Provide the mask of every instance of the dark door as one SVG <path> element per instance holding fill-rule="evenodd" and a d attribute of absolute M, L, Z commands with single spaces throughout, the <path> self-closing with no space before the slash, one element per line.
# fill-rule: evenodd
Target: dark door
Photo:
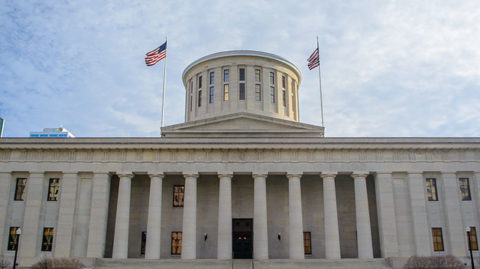
<path fill-rule="evenodd" d="M 253 219 L 233 219 L 232 223 L 233 225 L 232 233 L 233 237 L 232 244 L 233 242 L 233 259 L 252 259 L 253 241 Z"/>

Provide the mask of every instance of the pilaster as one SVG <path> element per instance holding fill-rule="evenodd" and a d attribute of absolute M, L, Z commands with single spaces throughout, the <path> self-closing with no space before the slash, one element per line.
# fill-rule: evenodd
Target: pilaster
<path fill-rule="evenodd" d="M 74 217 L 76 198 L 78 179 L 77 173 L 64 173 L 61 179 L 61 185 L 59 207 L 59 213 L 58 217 L 57 230 L 55 234 L 54 255 L 56 257 L 70 257 L 72 245 Z"/>

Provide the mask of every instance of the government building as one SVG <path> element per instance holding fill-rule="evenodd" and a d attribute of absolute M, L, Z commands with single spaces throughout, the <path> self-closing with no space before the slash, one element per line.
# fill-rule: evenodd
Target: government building
<path fill-rule="evenodd" d="M 269 53 L 242 50 L 215 53 L 194 61 L 182 72 L 185 91 L 185 123 L 162 127 L 162 138 L 0 138 L 0 255 L 12 260 L 17 246 L 20 266 L 29 266 L 44 257 L 75 257 L 96 268 L 231 268 L 241 264 L 251 268 L 311 268 L 322 265 L 333 266 L 352 263 L 374 268 L 398 267 L 411 256 L 453 255 L 462 259 L 469 258 L 467 228 L 475 255 L 478 251 L 476 228 L 480 228 L 480 138 L 324 138 L 324 127 L 299 122 L 299 102 L 301 71 L 290 61 Z"/>

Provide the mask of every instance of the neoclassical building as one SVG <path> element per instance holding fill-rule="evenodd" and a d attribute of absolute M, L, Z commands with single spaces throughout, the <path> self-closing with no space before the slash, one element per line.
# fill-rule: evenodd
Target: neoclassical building
<path fill-rule="evenodd" d="M 186 68 L 183 74 L 185 89 L 185 123 L 164 127 L 160 138 L 0 138 L 0 254 L 9 257 L 14 255 L 18 236 L 16 232 L 21 227 L 19 246 L 20 264 L 27 266 L 44 256 L 99 259 L 105 263 L 126 259 L 145 259 L 157 264 L 192 261 L 207 260 L 217 268 L 231 268 L 231 260 L 250 259 L 260 262 L 258 268 L 281 259 L 308 265 L 304 260 L 395 258 L 451 254 L 460 257 L 468 256 L 466 226 L 471 232 L 472 247 L 478 250 L 476 229 L 480 227 L 480 138 L 325 138 L 323 127 L 300 123 L 298 98 L 301 73 L 295 65 L 282 57 L 258 51 L 227 51 L 206 56 L 195 61 Z"/>

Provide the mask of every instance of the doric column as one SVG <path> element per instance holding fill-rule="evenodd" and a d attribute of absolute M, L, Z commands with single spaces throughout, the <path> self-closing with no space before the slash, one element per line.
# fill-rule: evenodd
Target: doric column
<path fill-rule="evenodd" d="M 471 185 L 475 187 L 471 188 L 471 191 L 473 198 L 477 205 L 477 216 L 480 216 L 480 171 L 476 171 L 478 172 L 474 172 L 474 177 L 472 181 Z"/>
<path fill-rule="evenodd" d="M 462 219 L 460 204 L 459 186 L 457 177 L 455 173 L 442 173 L 443 188 L 444 194 L 444 199 L 442 199 L 444 204 L 444 211 L 446 215 L 447 226 L 446 233 L 448 236 L 448 241 L 450 246 L 449 250 L 449 254 L 456 256 L 466 256 L 466 250 L 465 246 L 467 245 L 465 233 L 465 227 L 463 226 Z"/>
<path fill-rule="evenodd" d="M 398 243 L 396 222 L 393 187 L 392 177 L 392 173 L 378 173 L 375 179 L 377 210 L 379 226 L 379 230 L 381 254 L 383 258 L 392 257 L 398 257 Z"/>
<path fill-rule="evenodd" d="M 88 236 L 87 257 L 103 258 L 104 256 L 106 234 L 107 228 L 108 211 L 110 192 L 110 184 L 111 178 L 108 173 L 94 173 L 92 181 L 92 192 L 90 216 L 89 231 Z"/>
<path fill-rule="evenodd" d="M 78 175 L 75 173 L 64 173 L 62 179 L 60 180 L 61 188 L 60 192 L 58 220 L 56 235 L 56 238 L 61 240 L 55 240 L 54 257 L 70 257 L 70 252 L 72 245 L 73 230 L 75 206 L 76 199 Z"/>
<path fill-rule="evenodd" d="M 322 174 L 323 182 L 324 208 L 324 218 L 325 240 L 325 255 L 327 259 L 340 259 L 340 250 L 339 229 L 338 224 L 337 205 L 335 187 L 335 179 L 336 173 L 326 173 Z"/>
<path fill-rule="evenodd" d="M 90 215 L 91 211 L 92 191 L 92 181 L 93 173 L 81 173 L 78 175 L 77 196 L 78 196 L 76 209 L 75 224 L 75 233 L 73 237 L 73 244 L 72 248 L 71 257 L 86 257 L 87 253 L 89 234 Z"/>
<path fill-rule="evenodd" d="M 359 258 L 373 258 L 372 239 L 371 232 L 369 211 L 366 181 L 367 174 L 360 174 L 353 174 L 354 182 L 355 202 L 356 216 L 357 238 L 357 249 Z"/>
<path fill-rule="evenodd" d="M 151 174 L 150 177 L 150 183 L 149 206 L 148 211 L 147 232 L 147 236 L 145 258 L 148 259 L 160 259 L 161 237 L 161 218 L 162 196 L 162 185 L 164 174 Z"/>
<path fill-rule="evenodd" d="M 40 228 L 40 214 L 43 201 L 47 199 L 44 193 L 43 187 L 44 177 L 44 173 L 30 173 L 30 175 L 27 179 L 27 185 L 25 198 L 26 200 L 25 205 L 24 218 L 20 246 L 20 257 L 25 258 L 23 260 L 27 264 L 33 263 L 33 257 L 35 257 L 39 251 L 41 242 L 37 240 L 42 238 L 39 234 Z"/>
<path fill-rule="evenodd" d="M 266 174 L 253 174 L 254 182 L 254 243 L 254 247 L 253 252 L 254 259 L 268 259 L 268 240 L 267 217 L 267 211 L 266 188 Z"/>
<path fill-rule="evenodd" d="M 231 186 L 231 182 L 232 174 L 219 174 L 220 183 L 219 186 L 219 201 L 218 224 L 218 232 L 217 255 L 217 259 L 232 259 L 232 209 Z"/>
<path fill-rule="evenodd" d="M 289 251 L 290 259 L 304 259 L 303 227 L 302 206 L 300 174 L 286 174 L 289 182 Z"/>
<path fill-rule="evenodd" d="M 131 190 L 131 182 L 133 175 L 131 174 L 124 174 L 122 175 L 118 175 L 120 179 L 118 193 L 117 208 L 116 212 L 115 229 L 114 236 L 113 253 L 112 258 L 126 259 L 128 256 L 128 249 L 129 227 L 130 210 Z"/>
<path fill-rule="evenodd" d="M 197 202 L 197 182 L 198 174 L 184 174 L 185 180 L 185 194 L 184 198 L 183 221 L 182 246 L 182 250 L 181 259 L 196 259 L 196 220 L 197 216 L 196 212 Z"/>
<path fill-rule="evenodd" d="M 6 221 L 8 217 L 8 206 L 10 199 L 13 199 L 13 197 L 10 193 L 10 184 L 12 181 L 12 177 L 11 173 L 0 172 L 0 230 L 1 231 L 0 236 L 0 246 L 5 246 L 7 245 L 8 236 L 3 231 L 6 231 L 5 227 Z M 6 248 L 0 247 L 0 256 L 4 253 Z"/>
<path fill-rule="evenodd" d="M 410 203 L 413 225 L 413 235 L 415 242 L 416 254 L 420 256 L 431 256 L 431 250 L 430 229 L 427 219 L 426 207 L 425 186 L 425 181 L 421 172 L 412 172 L 408 174 L 408 186 L 410 198 Z"/>

